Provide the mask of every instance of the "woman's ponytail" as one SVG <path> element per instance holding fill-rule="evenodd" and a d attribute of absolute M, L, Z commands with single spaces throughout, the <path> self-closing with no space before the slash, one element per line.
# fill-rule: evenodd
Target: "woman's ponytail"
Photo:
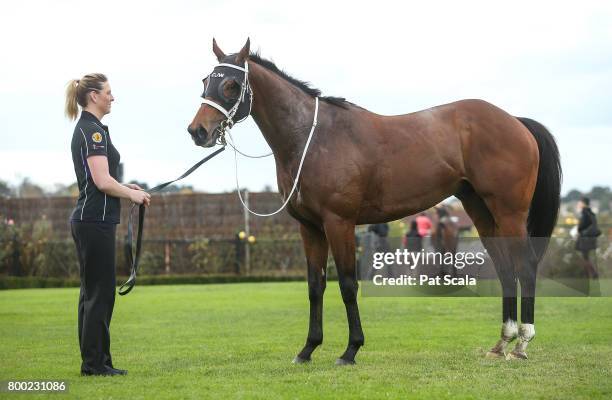
<path fill-rule="evenodd" d="M 75 120 L 78 116 L 77 93 L 77 89 L 79 84 L 79 80 L 72 79 L 68 82 L 66 90 L 65 113 L 66 117 L 71 120 Z"/>

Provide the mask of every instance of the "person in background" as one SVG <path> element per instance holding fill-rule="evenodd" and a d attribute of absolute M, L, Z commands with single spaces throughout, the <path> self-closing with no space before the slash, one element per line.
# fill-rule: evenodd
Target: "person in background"
<path fill-rule="evenodd" d="M 80 79 L 71 80 L 67 85 L 65 110 L 66 116 L 73 121 L 77 118 L 80 106 L 82 110 L 72 135 L 71 153 L 79 190 L 79 198 L 70 218 L 72 235 L 75 243 L 80 267 L 80 279 L 81 283 L 78 310 L 78 336 L 82 361 L 81 375 L 125 375 L 128 371 L 114 368 L 110 352 L 110 324 L 114 306 L 116 282 L 115 261 L 116 226 L 120 221 L 120 197 L 138 204 L 150 205 L 150 195 L 134 184 L 123 185 L 117 181 L 120 156 L 111 139 L 108 127 L 101 122 L 102 118 L 111 111 L 111 105 L 114 100 L 108 80 L 104 74 L 87 74 Z"/>
<path fill-rule="evenodd" d="M 418 252 L 422 250 L 423 246 L 422 241 L 422 237 L 419 232 L 416 220 L 412 220 L 410 225 L 410 229 L 406 233 L 404 237 L 404 248 L 411 252 Z"/>
<path fill-rule="evenodd" d="M 389 227 L 388 223 L 378 223 L 380 224 L 375 224 L 369 225 L 368 230 L 368 232 L 372 232 L 376 234 L 379 238 L 387 238 L 389 231 Z"/>
<path fill-rule="evenodd" d="M 416 221 L 418 229 L 419 234 L 423 237 L 429 236 L 432 228 L 432 224 L 431 220 L 427 215 L 425 212 L 418 214 L 420 215 L 416 217 Z"/>
<path fill-rule="evenodd" d="M 576 250 L 580 251 L 583 259 L 583 267 L 587 275 L 591 279 L 598 279 L 598 273 L 596 267 L 590 259 L 590 251 L 597 249 L 597 237 L 602 234 L 597 225 L 597 219 L 590 207 L 590 199 L 585 197 L 578 202 L 577 208 L 580 210 L 581 214 L 580 220 L 578 226 L 578 238 L 576 244 Z"/>
<path fill-rule="evenodd" d="M 376 251 L 381 252 L 390 252 L 390 246 L 387 239 L 389 231 L 389 225 L 386 223 L 380 223 L 378 224 L 373 224 L 368 227 L 368 232 L 372 232 L 376 235 L 378 240 L 377 242 Z"/>
<path fill-rule="evenodd" d="M 375 234 L 375 247 L 374 245 L 375 252 L 382 253 L 387 253 L 391 251 L 390 245 L 388 239 L 389 230 L 390 230 L 388 223 L 380 223 L 374 224 L 368 226 L 368 232 Z M 387 265 L 385 269 L 382 273 L 389 277 L 393 276 L 394 269 L 393 265 Z"/>

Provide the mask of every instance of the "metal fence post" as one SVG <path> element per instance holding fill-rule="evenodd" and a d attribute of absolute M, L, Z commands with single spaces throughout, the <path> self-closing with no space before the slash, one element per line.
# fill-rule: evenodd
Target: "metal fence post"
<path fill-rule="evenodd" d="M 164 260 L 165 264 L 165 272 L 166 274 L 170 274 L 170 254 L 171 246 L 169 241 L 166 241 L 165 244 L 165 256 Z"/>

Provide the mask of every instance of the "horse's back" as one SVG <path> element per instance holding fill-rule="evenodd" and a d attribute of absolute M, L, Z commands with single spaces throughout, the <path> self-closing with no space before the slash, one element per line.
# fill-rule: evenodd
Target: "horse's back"
<path fill-rule="evenodd" d="M 529 131 L 518 119 L 495 105 L 479 99 L 466 99 L 399 116 L 385 117 L 388 126 L 394 127 L 399 134 L 399 140 L 404 141 L 413 149 L 412 153 L 422 153 L 434 155 L 457 174 L 469 179 L 474 177 L 484 170 L 488 172 L 497 170 L 500 175 L 500 179 L 528 175 L 537 170 L 538 156 L 537 143 Z"/>
<path fill-rule="evenodd" d="M 503 110 L 483 100 L 470 99 L 455 102 L 404 115 L 386 116 L 360 114 L 360 118 L 366 118 L 365 123 L 361 122 L 361 135 L 367 135 L 368 145 L 362 150 L 378 160 L 375 175 L 370 181 L 373 186 L 364 203 L 377 211 L 373 214 L 391 214 L 395 217 L 405 212 L 412 213 L 435 204 L 447 197 L 455 194 L 464 180 L 470 182 L 481 195 L 502 191 L 503 185 L 532 186 L 537 175 L 538 155 L 537 142 L 519 120 Z"/>

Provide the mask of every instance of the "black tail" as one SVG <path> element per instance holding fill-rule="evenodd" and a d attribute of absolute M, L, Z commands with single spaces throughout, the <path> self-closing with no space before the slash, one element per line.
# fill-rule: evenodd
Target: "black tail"
<path fill-rule="evenodd" d="M 553 136 L 543 125 L 538 122 L 528 118 L 518 118 L 529 130 L 534 137 L 538 145 L 540 158 L 537 181 L 528 216 L 527 227 L 530 237 L 550 237 L 556 223 L 560 204 L 560 194 L 562 174 L 558 149 Z"/>

